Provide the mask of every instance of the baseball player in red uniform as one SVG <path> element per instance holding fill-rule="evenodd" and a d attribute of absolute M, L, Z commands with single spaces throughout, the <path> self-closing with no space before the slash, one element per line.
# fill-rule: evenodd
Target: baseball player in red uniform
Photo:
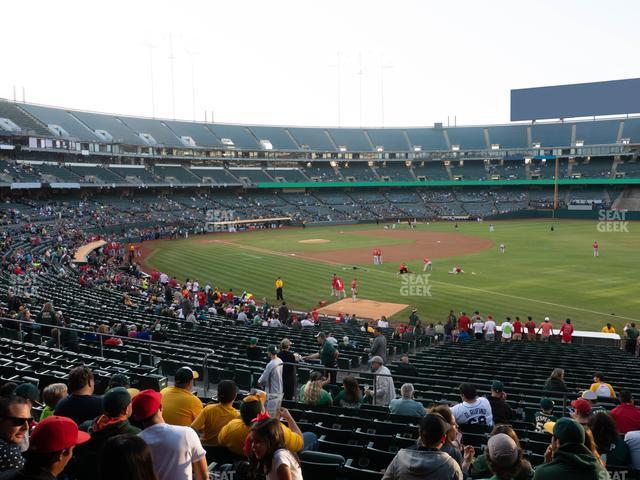
<path fill-rule="evenodd" d="M 373 264 L 376 265 L 379 263 L 378 260 L 378 249 L 376 248 L 374 248 L 372 252 L 373 256 Z"/>
<path fill-rule="evenodd" d="M 599 245 L 597 241 L 594 241 L 593 246 L 593 253 L 594 257 L 598 257 L 599 255 Z"/>
<path fill-rule="evenodd" d="M 337 276 L 338 275 L 334 274 L 331 281 L 331 296 L 337 296 Z"/>
<path fill-rule="evenodd" d="M 382 251 L 379 247 L 378 249 L 378 264 L 383 264 L 382 255 Z"/>
<path fill-rule="evenodd" d="M 426 257 L 423 260 L 424 265 L 423 267 L 423 271 L 430 270 L 432 270 L 432 263 L 430 259 Z"/>
<path fill-rule="evenodd" d="M 351 288 L 352 300 L 355 302 L 357 299 L 357 280 L 358 279 L 354 278 L 351 283 Z"/>
<path fill-rule="evenodd" d="M 342 278 L 338 277 L 336 281 L 336 285 L 337 295 L 338 299 L 345 298 L 346 298 L 346 294 L 344 290 L 344 282 Z"/>

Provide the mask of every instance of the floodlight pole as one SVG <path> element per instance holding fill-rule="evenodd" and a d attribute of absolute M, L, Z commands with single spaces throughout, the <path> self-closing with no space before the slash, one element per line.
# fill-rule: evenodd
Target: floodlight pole
<path fill-rule="evenodd" d="M 552 219 L 555 219 L 555 212 L 558 207 L 558 187 L 559 165 L 559 158 L 560 157 L 556 156 L 555 161 L 555 166 L 554 189 L 553 207 L 552 214 Z"/>

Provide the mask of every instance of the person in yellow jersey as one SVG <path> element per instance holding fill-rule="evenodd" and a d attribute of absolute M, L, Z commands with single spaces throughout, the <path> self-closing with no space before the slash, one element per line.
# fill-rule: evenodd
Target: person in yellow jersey
<path fill-rule="evenodd" d="M 201 440 L 203 445 L 208 446 L 218 446 L 218 436 L 222 428 L 232 420 L 240 417 L 240 413 L 233 405 L 237 395 L 238 387 L 232 380 L 223 380 L 218 385 L 218 403 L 207 404 L 202 411 L 191 425 L 192 428 L 201 434 Z"/>
<path fill-rule="evenodd" d="M 276 300 L 284 300 L 283 297 L 283 282 L 281 278 L 282 277 L 277 277 L 276 282 L 275 280 L 276 296 Z"/>
<path fill-rule="evenodd" d="M 184 426 L 190 426 L 202 411 L 203 407 L 202 402 L 192 393 L 193 385 L 193 381 L 199 377 L 198 373 L 187 367 L 181 367 L 176 372 L 174 386 L 164 388 L 160 393 L 162 394 L 162 405 L 163 417 L 166 422 L 171 425 Z"/>
<path fill-rule="evenodd" d="M 611 323 L 607 323 L 602 329 L 601 332 L 604 333 L 611 333 L 615 334 L 616 332 L 615 326 L 614 328 Z"/>

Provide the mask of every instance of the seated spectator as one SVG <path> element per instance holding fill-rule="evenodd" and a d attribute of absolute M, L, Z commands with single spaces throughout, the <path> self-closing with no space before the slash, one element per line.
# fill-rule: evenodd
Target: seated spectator
<path fill-rule="evenodd" d="M 201 435 L 201 440 L 204 446 L 218 446 L 218 435 L 221 429 L 232 420 L 240 417 L 240 412 L 232 406 L 236 398 L 238 389 L 236 384 L 230 380 L 223 380 L 218 385 L 218 403 L 210 404 L 206 405 L 202 411 L 190 426 Z"/>
<path fill-rule="evenodd" d="M 391 414 L 408 416 L 421 417 L 425 416 L 426 414 L 423 404 L 413 399 L 414 389 L 413 385 L 409 383 L 406 383 L 401 386 L 401 397 L 390 401 L 389 408 Z"/>
<path fill-rule="evenodd" d="M 144 390 L 132 400 L 133 416 L 142 426 L 144 430 L 138 434 L 147 444 L 150 448 L 155 472 L 159 480 L 204 480 L 208 479 L 208 468 L 206 460 L 206 453 L 195 431 L 189 427 L 169 425 L 165 422 L 162 413 L 162 397 L 160 393 L 152 390 Z"/>
<path fill-rule="evenodd" d="M 140 431 L 137 427 L 132 426 L 129 421 L 132 411 L 130 393 L 123 387 L 116 387 L 106 392 L 102 399 L 103 414 L 95 419 L 84 422 L 79 426 L 80 430 L 87 432 L 91 438 L 88 442 L 78 448 L 76 452 L 75 472 L 79 480 L 85 479 L 89 480 L 95 478 L 95 466 L 100 460 L 102 449 L 107 440 L 118 435 L 127 434 L 137 435 Z"/>
<path fill-rule="evenodd" d="M 395 387 L 391 373 L 388 368 L 384 366 L 382 357 L 376 356 L 370 359 L 371 371 L 376 374 L 374 381 L 376 389 L 369 389 L 365 390 L 365 395 L 371 398 L 373 404 L 387 406 L 396 396 Z"/>
<path fill-rule="evenodd" d="M 257 422 L 251 428 L 251 449 L 249 456 L 251 471 L 256 478 L 261 478 L 264 474 L 268 480 L 288 479 L 293 480 L 303 480 L 300 464 L 293 452 L 286 448 L 284 432 L 281 422 L 274 418 L 268 418 Z"/>
<path fill-rule="evenodd" d="M 300 388 L 298 396 L 300 402 L 307 405 L 318 406 L 330 406 L 332 403 L 331 395 L 322 387 L 328 383 L 328 379 L 324 378 L 320 372 L 315 371 L 311 373 L 308 382 Z"/>
<path fill-rule="evenodd" d="M 60 400 L 56 406 L 55 411 L 55 416 L 64 416 L 72 419 L 79 425 L 83 422 L 98 417 L 102 411 L 102 401 L 100 397 L 93 395 L 95 385 L 92 371 L 83 365 L 72 369 L 69 374 L 68 381 L 68 388 L 71 393 L 66 397 Z"/>
<path fill-rule="evenodd" d="M 635 431 L 631 431 L 626 433 L 624 439 L 629 449 L 631 461 L 632 468 L 636 470 L 640 470 L 640 429 Z"/>
<path fill-rule="evenodd" d="M 581 398 L 589 402 L 591 406 L 591 410 L 592 414 L 600 412 L 606 412 L 606 409 L 602 405 L 598 404 L 598 397 L 596 393 L 590 390 L 582 392 Z"/>
<path fill-rule="evenodd" d="M 346 408 L 359 408 L 363 402 L 363 396 L 357 381 L 353 376 L 346 376 L 343 380 L 343 388 L 336 396 L 334 400 L 334 405 Z"/>
<path fill-rule="evenodd" d="M 4 472 L 21 468 L 24 464 L 24 460 L 21 454 L 21 447 L 26 441 L 31 421 L 31 408 L 25 399 L 21 397 L 11 396 L 0 398 L 0 472 Z"/>
<path fill-rule="evenodd" d="M 571 407 L 573 408 L 573 412 L 571 413 L 571 417 L 584 427 L 588 425 L 592 412 L 590 403 L 586 400 L 580 398 L 571 402 Z"/>
<path fill-rule="evenodd" d="M 257 344 L 259 340 L 255 337 L 251 337 L 249 340 L 249 344 L 246 349 L 246 355 L 248 360 L 263 360 L 264 356 L 261 348 Z"/>
<path fill-rule="evenodd" d="M 222 428 L 218 437 L 219 445 L 227 448 L 233 453 L 239 456 L 244 456 L 244 452 L 245 442 L 250 431 L 253 420 L 257 418 L 261 414 L 265 415 L 264 404 L 266 401 L 266 393 L 259 391 L 245 397 L 240 407 L 240 418 L 232 420 Z M 289 427 L 283 425 L 284 439 L 286 448 L 294 452 L 310 449 L 314 448 L 318 438 L 311 432 L 302 433 L 288 411 L 285 409 L 281 409 L 280 414 L 288 423 Z"/>
<path fill-rule="evenodd" d="M 58 403 L 62 398 L 66 397 L 68 393 L 67 386 L 63 383 L 54 383 L 45 387 L 42 393 L 42 396 L 45 406 L 41 414 L 39 421 L 41 421 L 45 418 L 52 415 Z"/>
<path fill-rule="evenodd" d="M 123 480 L 157 480 L 154 469 L 150 448 L 143 439 L 136 435 L 128 434 L 111 437 L 104 445 L 98 471 L 100 480 L 110 480 L 114 479 Z"/>
<path fill-rule="evenodd" d="M 518 472 L 513 474 L 512 477 L 496 477 L 518 480 L 529 480 L 533 477 L 534 471 L 530 463 L 522 458 L 522 450 L 518 436 L 511 426 L 507 425 L 497 425 L 491 432 L 489 440 L 497 436 L 505 435 L 512 441 L 516 449 L 520 452 L 518 464 Z M 475 479 L 490 478 L 491 474 L 496 472 L 491 467 L 492 460 L 494 462 L 499 461 L 494 452 L 494 457 L 490 457 L 488 448 L 484 453 L 478 456 L 473 463 L 470 470 L 471 477 Z"/>
<path fill-rule="evenodd" d="M 555 368 L 552 372 L 550 376 L 546 381 L 543 388 L 547 392 L 567 392 L 568 390 L 564 382 L 564 370 L 560 368 Z"/>
<path fill-rule="evenodd" d="M 557 419 L 553 412 L 555 404 L 551 399 L 547 398 L 543 398 L 540 402 L 540 410 L 534 414 L 535 427 L 535 431 L 540 433 L 544 431 L 544 425 L 549 422 L 555 422 Z"/>
<path fill-rule="evenodd" d="M 615 392 L 611 385 L 605 382 L 604 374 L 600 372 L 596 372 L 593 379 L 594 383 L 590 386 L 589 390 L 596 393 L 598 397 L 602 397 L 615 398 L 616 396 Z"/>
<path fill-rule="evenodd" d="M 628 447 L 618 432 L 614 421 L 608 412 L 599 412 L 591 417 L 588 425 L 593 435 L 597 450 L 601 458 L 609 470 L 613 467 L 624 467 L 629 465 L 630 461 L 630 456 Z"/>
<path fill-rule="evenodd" d="M 199 378 L 199 374 L 188 367 L 181 367 L 176 372 L 174 378 L 174 386 L 166 387 L 160 392 L 162 396 L 163 418 L 169 425 L 190 426 L 203 409 L 202 402 L 192 393 L 194 380 Z"/>
<path fill-rule="evenodd" d="M 447 427 L 446 439 L 441 449 L 444 452 L 448 453 L 460 466 L 464 473 L 468 471 L 475 452 L 472 446 L 463 447 L 461 443 L 462 439 L 462 435 L 459 431 L 458 426 L 448 405 L 437 405 L 427 412 L 441 415 L 445 422 Z M 465 462 L 463 462 L 463 453 Z"/>
<path fill-rule="evenodd" d="M 57 416 L 49 416 L 37 425 L 32 432 L 29 449 L 25 454 L 24 465 L 18 470 L 13 470 L 0 475 L 0 480 L 34 480 L 55 479 L 62 473 L 73 456 L 75 447 L 88 441 L 90 437 L 87 433 L 79 431 L 77 426 L 71 419 Z"/>
<path fill-rule="evenodd" d="M 40 402 L 40 392 L 37 386 L 29 382 L 25 382 L 17 386 L 13 395 L 24 398 L 31 409 L 33 409 L 35 405 L 38 407 L 42 405 Z"/>
<path fill-rule="evenodd" d="M 623 435 L 631 431 L 640 430 L 640 408 L 635 406 L 631 392 L 627 391 L 621 391 L 619 394 L 620 405 L 615 408 L 611 411 L 611 415 L 615 420 L 617 428 L 621 435 Z"/>
<path fill-rule="evenodd" d="M 388 322 L 386 317 L 385 316 L 381 316 L 377 323 L 377 327 L 382 328 L 388 328 L 389 326 L 389 322 Z"/>
<path fill-rule="evenodd" d="M 127 390 L 133 399 L 140 391 L 140 390 L 136 388 L 132 388 L 130 385 L 130 380 L 128 376 L 124 374 L 120 373 L 115 373 L 117 374 L 112 375 L 110 379 L 106 391 L 116 387 L 123 387 L 127 389 Z"/>
<path fill-rule="evenodd" d="M 514 419 L 515 415 L 513 411 L 506 401 L 506 394 L 504 391 L 504 383 L 498 380 L 494 380 L 491 386 L 491 393 L 488 399 L 491 406 L 493 420 L 494 424 L 509 423 Z"/>
<path fill-rule="evenodd" d="M 539 466 L 535 469 L 534 480 L 556 480 L 560 479 L 567 480 L 600 480 L 609 478 L 605 470 L 601 465 L 598 459 L 585 444 L 585 430 L 579 423 L 572 419 L 564 417 L 553 423 L 551 422 L 545 425 L 545 430 L 553 435 L 550 445 L 544 455 L 544 464 Z"/>
<path fill-rule="evenodd" d="M 494 474 L 492 478 L 496 480 L 527 479 L 533 478 L 533 472 L 529 464 L 524 460 L 522 451 L 518 443 L 511 437 L 503 433 L 498 433 L 490 438 L 487 444 L 487 462 L 490 472 Z M 529 469 L 527 476 L 521 476 L 526 464 Z"/>
<path fill-rule="evenodd" d="M 451 456 L 441 450 L 446 438 L 447 427 L 442 417 L 437 414 L 428 414 L 420 420 L 418 446 L 400 450 L 388 466 L 383 476 L 383 480 L 399 480 L 423 478 L 433 480 L 463 480 L 463 474 L 461 468 Z"/>
<path fill-rule="evenodd" d="M 452 407 L 452 412 L 456 420 L 459 425 L 468 423 L 486 425 L 492 428 L 493 424 L 493 418 L 491 405 L 487 399 L 483 397 L 478 397 L 475 386 L 469 383 L 464 383 L 459 386 L 462 402 Z"/>
<path fill-rule="evenodd" d="M 396 376 L 399 377 L 409 376 L 410 377 L 418 377 L 419 373 L 415 366 L 409 363 L 409 356 L 405 353 L 401 358 L 401 363 L 397 365 L 396 370 Z M 398 378 L 401 380 L 403 378 Z"/>

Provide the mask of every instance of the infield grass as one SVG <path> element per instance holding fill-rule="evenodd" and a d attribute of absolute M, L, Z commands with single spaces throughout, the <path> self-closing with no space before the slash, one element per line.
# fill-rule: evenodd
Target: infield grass
<path fill-rule="evenodd" d="M 182 280 L 187 277 L 240 293 L 245 290 L 260 299 L 265 296 L 272 304 L 275 298 L 274 281 L 277 276 L 284 278 L 284 298 L 291 307 L 309 310 L 321 300 L 330 300 L 330 279 L 333 272 L 342 275 L 347 286 L 355 275 L 359 280 L 359 297 L 415 305 L 423 321 L 445 320 L 450 308 L 457 312 L 478 310 L 485 315 L 490 313 L 500 322 L 504 316 L 533 316 L 537 322 L 550 315 L 556 328 L 567 318 L 571 318 L 578 330 L 598 330 L 609 321 L 620 331 L 627 321 L 640 321 L 640 297 L 637 266 L 640 262 L 640 224 L 629 223 L 629 232 L 598 233 L 595 221 L 562 220 L 554 222 L 555 231 L 550 232 L 550 220 L 494 221 L 495 231 L 489 232 L 489 223 L 464 222 L 459 224 L 459 234 L 487 237 L 496 243 L 494 248 L 468 255 L 435 260 L 432 274 L 428 277 L 429 295 L 425 295 L 425 288 L 403 289 L 403 280 L 396 275 L 397 262 L 381 265 L 334 265 L 289 254 L 361 247 L 369 250 L 375 246 L 407 244 L 412 240 L 356 234 L 358 230 L 383 229 L 382 225 L 340 226 L 257 231 L 240 234 L 231 244 L 227 233 L 154 243 L 146 263 Z M 417 231 L 454 232 L 453 224 L 448 222 L 417 225 Z M 424 252 L 416 259 L 407 258 L 410 269 L 421 273 Z M 465 275 L 452 275 L 447 272 L 455 264 L 460 264 L 465 269 Z M 600 257 L 593 258 L 592 244 L 595 239 L 600 243 Z M 329 243 L 298 243 L 305 239 L 327 239 Z M 405 321 L 409 312 L 405 310 L 393 318 Z M 501 254 L 497 248 L 500 243 L 506 244 L 506 253 Z M 416 281 L 421 285 L 425 278 Z"/>

